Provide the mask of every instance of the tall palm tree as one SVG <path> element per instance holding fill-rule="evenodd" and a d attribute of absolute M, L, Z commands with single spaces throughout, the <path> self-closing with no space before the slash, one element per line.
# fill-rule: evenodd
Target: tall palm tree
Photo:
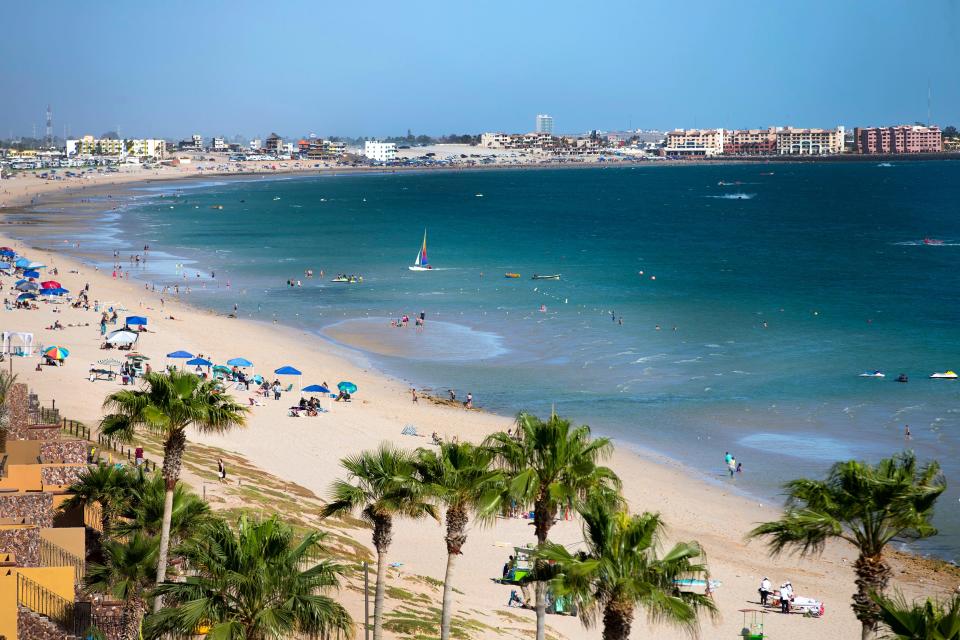
<path fill-rule="evenodd" d="M 946 487 L 945 480 L 936 461 L 920 466 L 912 452 L 903 452 L 873 465 L 857 461 L 840 462 L 833 465 L 824 481 L 800 479 L 785 484 L 787 496 L 783 518 L 762 524 L 750 532 L 749 537 L 766 537 L 771 553 L 775 555 L 789 549 L 798 551 L 803 556 L 820 553 L 829 539 L 844 540 L 856 548 L 860 555 L 855 563 L 857 592 L 853 597 L 853 609 L 862 626 L 862 639 L 867 640 L 874 636 L 881 609 L 871 597 L 872 593 L 883 594 L 892 572 L 883 555 L 884 547 L 893 539 L 899 537 L 918 539 L 937 534 L 931 520 L 935 503 Z"/>
<path fill-rule="evenodd" d="M 95 504 L 100 507 L 102 537 L 105 541 L 113 535 L 114 524 L 118 517 L 128 505 L 131 499 L 133 487 L 142 480 L 141 473 L 122 467 L 101 463 L 88 467 L 68 489 L 71 495 L 61 506 L 62 511 Z"/>
<path fill-rule="evenodd" d="M 186 444 L 186 429 L 192 426 L 203 432 L 221 433 L 235 427 L 244 425 L 247 409 L 219 390 L 214 381 L 205 381 L 189 372 L 171 371 L 167 373 L 149 373 L 144 376 L 145 387 L 137 390 L 124 390 L 113 393 L 104 400 L 104 408 L 110 412 L 101 423 L 101 433 L 130 442 L 137 428 L 145 428 L 163 439 L 164 457 L 162 470 L 166 491 L 156 577 L 157 585 L 165 581 L 170 541 L 173 495 L 180 472 Z M 161 599 L 157 598 L 154 603 L 155 610 L 161 606 Z"/>
<path fill-rule="evenodd" d="M 546 543 L 550 530 L 561 507 L 577 509 L 588 496 L 600 498 L 612 504 L 619 503 L 620 480 L 612 470 L 598 463 L 612 455 L 613 446 L 607 438 L 592 438 L 590 428 L 585 425 L 574 428 L 568 420 L 552 415 L 546 422 L 530 414 L 522 413 L 517 418 L 517 434 L 495 433 L 487 438 L 484 445 L 491 449 L 508 477 L 510 497 L 523 505 L 533 504 L 535 533 L 539 547 Z M 535 597 L 537 621 L 537 640 L 545 640 L 545 582 L 539 579 L 535 586 Z"/>
<path fill-rule="evenodd" d="M 159 538 L 136 531 L 122 541 L 110 540 L 103 546 L 104 564 L 92 564 L 88 567 L 85 583 L 89 590 L 99 593 L 107 593 L 122 601 L 123 640 L 139 640 L 143 618 L 148 609 L 147 599 L 152 586 L 159 544 Z"/>
<path fill-rule="evenodd" d="M 414 460 L 410 454 L 385 443 L 377 449 L 341 459 L 341 464 L 347 472 L 348 479 L 334 482 L 330 491 L 331 499 L 322 511 L 324 517 L 359 511 L 362 518 L 373 526 L 372 538 L 377 554 L 377 576 L 374 605 L 374 640 L 382 640 L 383 610 L 388 550 L 392 540 L 393 521 L 395 517 L 421 518 L 428 515 L 437 519 L 437 511 L 426 497 L 422 484 L 416 480 Z"/>
<path fill-rule="evenodd" d="M 339 588 L 339 579 L 345 570 L 342 566 L 325 558 L 324 534 L 314 531 L 298 540 L 290 527 L 274 517 L 261 521 L 249 520 L 245 516 L 240 518 L 235 529 L 223 520 L 215 520 L 199 535 L 192 538 L 184 545 L 184 552 L 192 571 L 183 581 L 162 583 L 155 591 L 166 600 L 166 606 L 147 618 L 145 637 L 193 638 L 199 627 L 209 627 L 207 638 L 257 640 L 279 640 L 292 637 L 349 638 L 353 632 L 353 623 L 348 612 L 323 592 Z"/>
<path fill-rule="evenodd" d="M 161 536 L 166 491 L 164 478 L 160 473 L 156 473 L 145 477 L 142 482 L 132 488 L 130 499 L 120 512 L 121 518 L 114 527 L 118 536 L 128 535 L 136 531 L 142 531 L 150 535 Z M 172 505 L 170 534 L 171 546 L 175 546 L 206 523 L 211 517 L 211 507 L 194 493 L 182 482 L 178 481 L 174 489 Z"/>
<path fill-rule="evenodd" d="M 0 371 L 0 452 L 6 452 L 6 445 L 8 433 L 10 413 L 7 401 L 7 397 L 12 386 L 16 381 L 16 376 Z"/>
<path fill-rule="evenodd" d="M 444 584 L 441 619 L 441 640 L 449 640 L 452 614 L 453 576 L 455 562 L 467 540 L 467 528 L 471 512 L 476 513 L 482 519 L 490 520 L 496 515 L 502 493 L 503 474 L 491 468 L 493 457 L 491 450 L 468 443 L 442 442 L 438 451 L 419 449 L 416 458 L 417 477 L 424 485 L 428 494 L 445 508 L 447 563 Z"/>
<path fill-rule="evenodd" d="M 890 640 L 960 640 L 960 596 L 956 595 L 945 601 L 929 598 L 922 602 L 908 603 L 902 594 L 898 593 L 892 597 L 885 597 L 875 593 L 874 598 L 880 608 L 881 623 L 891 631 Z"/>
<path fill-rule="evenodd" d="M 698 578 L 709 579 L 701 550 L 697 542 L 679 542 L 663 556 L 659 555 L 663 525 L 659 514 L 647 513 L 632 516 L 624 510 L 617 510 L 602 502 L 591 502 L 582 509 L 586 550 L 572 553 L 560 544 L 548 543 L 538 551 L 538 557 L 556 563 L 550 570 L 558 575 L 550 582 L 555 593 L 572 597 L 576 603 L 586 626 L 593 626 L 598 616 L 602 618 L 604 640 L 628 640 L 636 608 L 644 608 L 651 621 L 674 624 L 693 634 L 697 634 L 700 612 L 714 614 L 717 609 L 709 596 L 679 590 L 675 581 L 682 578 Z"/>

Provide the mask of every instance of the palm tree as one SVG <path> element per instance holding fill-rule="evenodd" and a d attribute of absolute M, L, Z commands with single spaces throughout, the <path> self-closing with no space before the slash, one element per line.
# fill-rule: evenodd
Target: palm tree
<path fill-rule="evenodd" d="M 128 535 L 138 530 L 157 537 L 161 535 L 165 500 L 165 479 L 159 473 L 144 477 L 142 481 L 132 488 L 130 499 L 120 513 L 122 517 L 114 526 L 118 536 Z M 172 505 L 170 534 L 171 546 L 174 546 L 204 525 L 211 517 L 210 506 L 194 493 L 182 482 L 178 481 L 174 489 Z"/>
<path fill-rule="evenodd" d="M 63 510 L 89 506 L 95 503 L 99 505 L 101 518 L 101 533 L 104 540 L 109 539 L 112 535 L 115 521 L 130 502 L 133 487 L 142 480 L 142 475 L 126 468 L 102 463 L 88 467 L 68 489 L 71 495 L 60 507 Z"/>
<path fill-rule="evenodd" d="M 860 554 L 855 564 L 857 592 L 853 597 L 853 611 L 862 624 L 862 638 L 866 640 L 874 636 L 881 609 L 871 597 L 872 593 L 883 594 L 892 573 L 883 556 L 884 547 L 893 539 L 899 537 L 918 539 L 937 534 L 931 522 L 934 504 L 947 486 L 936 461 L 920 467 L 912 451 L 881 460 L 875 465 L 854 461 L 835 463 L 824 481 L 798 479 L 785 484 L 787 495 L 784 516 L 779 520 L 761 524 L 749 533 L 749 537 L 766 537 L 773 556 L 787 549 L 797 550 L 802 556 L 820 554 L 829 539 L 844 540 L 856 548 Z"/>
<path fill-rule="evenodd" d="M 5 372 L 0 372 L 0 452 L 6 452 L 6 445 L 9 426 L 9 408 L 7 404 L 7 397 L 12 386 L 16 381 L 16 375 L 12 375 Z"/>
<path fill-rule="evenodd" d="M 123 640 L 137 640 L 140 636 L 143 618 L 148 609 L 147 600 L 153 580 L 159 543 L 159 539 L 141 532 L 135 532 L 122 541 L 114 540 L 106 542 L 103 548 L 104 564 L 92 564 L 88 567 L 85 585 L 93 592 L 110 594 L 123 602 Z"/>
<path fill-rule="evenodd" d="M 557 563 L 550 569 L 557 574 L 550 584 L 556 594 L 570 596 L 578 606 L 585 625 L 591 627 L 599 616 L 603 617 L 603 640 L 625 640 L 629 637 L 636 607 L 645 608 L 650 621 L 675 624 L 694 635 L 698 632 L 699 614 L 704 611 L 714 615 L 716 608 L 710 596 L 679 590 L 675 581 L 682 578 L 709 578 L 699 544 L 695 542 L 679 542 L 663 556 L 659 555 L 663 524 L 659 514 L 647 513 L 632 516 L 624 510 L 615 510 L 603 502 L 591 502 L 580 511 L 584 524 L 585 551 L 572 553 L 560 544 L 546 543 L 537 554 L 541 559 Z"/>
<path fill-rule="evenodd" d="M 928 598 L 922 602 L 908 603 L 901 593 L 889 598 L 875 594 L 874 599 L 880 608 L 881 623 L 891 631 L 891 640 L 960 640 L 960 596 L 954 595 L 950 600 L 944 601 Z"/>
<path fill-rule="evenodd" d="M 445 542 L 448 554 L 443 593 L 441 621 L 441 640 L 449 640 L 452 614 L 453 574 L 456 557 L 460 555 L 467 539 L 467 529 L 470 513 L 475 511 L 481 519 L 490 519 L 495 516 L 500 503 L 503 473 L 491 469 L 493 458 L 492 451 L 469 443 L 442 442 L 438 452 L 424 449 L 418 450 L 416 459 L 417 477 L 424 485 L 428 494 L 446 508 L 445 518 L 446 526 Z"/>
<path fill-rule="evenodd" d="M 424 488 L 415 478 L 415 465 L 411 455 L 384 443 L 377 449 L 341 459 L 341 464 L 348 473 L 348 479 L 337 481 L 331 486 L 331 500 L 321 512 L 324 517 L 360 511 L 361 517 L 373 526 L 372 538 L 377 554 L 377 579 L 375 589 L 374 614 L 374 640 L 382 640 L 383 609 L 388 550 L 392 540 L 393 518 L 398 517 L 420 518 L 428 515 L 437 519 L 437 512 L 424 495 Z"/>
<path fill-rule="evenodd" d="M 222 433 L 233 427 L 244 425 L 247 408 L 237 403 L 229 396 L 220 392 L 214 381 L 205 381 L 189 372 L 171 371 L 167 373 L 149 373 L 144 376 L 145 388 L 137 390 L 124 390 L 113 393 L 104 400 L 104 408 L 111 412 L 101 421 L 101 432 L 128 442 L 132 440 L 137 427 L 145 428 L 163 438 L 164 457 L 162 470 L 166 491 L 156 577 L 157 585 L 166 579 L 174 490 L 179 476 L 186 443 L 186 430 L 190 425 L 204 432 Z M 159 609 L 162 599 L 156 598 L 154 605 L 155 610 Z"/>
<path fill-rule="evenodd" d="M 193 638 L 200 627 L 209 627 L 207 638 L 259 640 L 279 640 L 284 638 L 308 636 L 324 638 L 352 637 L 353 623 L 347 611 L 323 592 L 339 587 L 339 578 L 345 570 L 341 565 L 319 557 L 327 555 L 323 543 L 325 534 L 314 531 L 298 540 L 290 527 L 274 517 L 260 521 L 252 521 L 242 516 L 235 529 L 223 520 L 216 520 L 184 545 L 184 552 L 192 571 L 183 581 L 162 583 L 155 591 L 168 605 L 147 618 L 145 637 Z"/>
<path fill-rule="evenodd" d="M 561 506 L 578 509 L 584 499 L 592 495 L 614 505 L 622 500 L 619 496 L 620 481 L 612 470 L 597 463 L 611 455 L 613 447 L 608 438 L 592 438 L 590 428 L 585 425 L 574 428 L 568 420 L 552 415 L 546 422 L 530 414 L 522 413 L 517 418 L 517 434 L 495 433 L 488 437 L 485 443 L 493 452 L 508 476 L 510 497 L 523 505 L 533 504 L 535 533 L 539 547 L 545 543 Z M 539 579 L 535 586 L 535 596 L 537 620 L 537 640 L 545 640 L 545 582 Z"/>

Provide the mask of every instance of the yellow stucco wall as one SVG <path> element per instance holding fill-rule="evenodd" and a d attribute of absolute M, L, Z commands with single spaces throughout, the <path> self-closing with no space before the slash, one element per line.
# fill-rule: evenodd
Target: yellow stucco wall
<path fill-rule="evenodd" d="M 64 549 L 72 554 L 81 558 L 85 558 L 85 531 L 83 527 L 59 527 L 57 528 L 43 528 L 40 532 L 41 539 L 46 540 Z"/>
<path fill-rule="evenodd" d="M 13 569 L 2 569 L 0 572 L 0 636 L 4 636 L 9 640 L 18 640 L 17 629 L 16 586 L 16 576 Z"/>
<path fill-rule="evenodd" d="M 63 598 L 71 602 L 75 599 L 74 582 L 74 567 L 19 567 L 14 570 Z"/>
<path fill-rule="evenodd" d="M 8 465 L 6 477 L 0 479 L 0 488 L 12 488 L 22 491 L 30 489 L 37 490 L 42 490 L 41 475 L 41 465 L 37 464 L 22 464 L 20 465 Z"/>
<path fill-rule="evenodd" d="M 37 458 L 40 454 L 41 446 L 42 442 L 38 440 L 8 440 L 6 446 L 7 464 L 37 464 Z"/>

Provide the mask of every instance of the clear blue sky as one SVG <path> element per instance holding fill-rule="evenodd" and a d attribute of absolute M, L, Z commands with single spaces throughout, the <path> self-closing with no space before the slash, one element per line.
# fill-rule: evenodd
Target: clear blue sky
<path fill-rule="evenodd" d="M 67 123 L 72 136 L 121 128 L 123 136 L 260 135 L 274 131 L 286 136 L 402 134 L 532 130 L 536 113 L 553 114 L 558 131 L 575 133 L 593 129 L 700 127 L 816 126 L 888 124 L 926 120 L 928 80 L 933 88 L 933 122 L 960 126 L 960 0 L 560 1 L 354 1 L 324 2 L 269 0 L 126 2 L 6 1 L 0 9 L 0 135 L 43 133 L 43 111 L 52 103 L 57 136 Z"/>

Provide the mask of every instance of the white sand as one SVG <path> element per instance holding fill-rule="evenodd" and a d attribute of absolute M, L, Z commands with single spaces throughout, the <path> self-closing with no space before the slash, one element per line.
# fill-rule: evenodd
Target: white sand
<path fill-rule="evenodd" d="M 282 327 L 216 316 L 169 299 L 161 312 L 158 297 L 132 281 L 118 281 L 63 257 L 21 247 L 16 242 L 0 238 L 0 243 L 18 247 L 31 258 L 60 268 L 59 282 L 77 292 L 89 281 L 91 299 L 123 301 L 131 314 L 148 315 L 150 332 L 142 337 L 138 350 L 152 357 L 155 368 L 163 367 L 166 353 L 182 348 L 220 362 L 239 355 L 252 360 L 264 374 L 287 363 L 304 370 L 303 384 L 352 380 L 360 387 L 353 404 L 334 404 L 331 412 L 315 418 L 287 418 L 285 409 L 297 400 L 295 393 L 252 410 L 248 427 L 221 437 L 191 435 L 191 439 L 240 453 L 265 470 L 322 494 L 339 474 L 338 459 L 387 440 L 409 447 L 424 445 L 427 440 L 399 435 L 403 425 L 415 424 L 422 433 L 436 432 L 471 440 L 510 425 L 510 418 L 434 405 L 425 401 L 412 405 L 407 384 L 354 363 L 359 359 L 311 335 Z M 859 626 L 848 605 L 855 589 L 850 564 L 855 556 L 850 548 L 832 545 L 819 561 L 770 560 L 759 543 L 744 544 L 743 535 L 757 522 L 778 516 L 776 505 L 760 504 L 737 496 L 726 487 L 705 485 L 678 464 L 641 458 L 621 446 L 611 464 L 623 479 L 625 495 L 633 509 L 660 511 L 669 525 L 670 540 L 697 539 L 705 546 L 713 578 L 723 581 L 715 597 L 721 616 L 716 624 L 705 622 L 702 638 L 736 638 L 742 624 L 738 609 L 754 606 L 759 579 L 767 574 L 776 585 L 789 578 L 799 595 L 824 599 L 827 611 L 823 619 L 768 614 L 767 631 L 771 638 L 809 640 L 859 637 Z M 88 365 L 103 357 L 116 357 L 118 351 L 100 351 L 99 314 L 41 303 L 39 311 L 1 311 L 4 330 L 35 332 L 38 343 L 63 345 L 72 351 L 65 367 L 33 371 L 36 360 L 14 359 L 14 371 L 38 393 L 46 406 L 53 398 L 65 416 L 95 424 L 101 415 L 100 406 L 105 395 L 119 388 L 117 383 L 87 381 Z M 518 545 L 533 541 L 532 527 L 524 520 L 511 520 L 471 532 L 457 573 L 458 607 L 482 611 L 504 609 L 510 588 L 492 583 L 510 550 L 505 543 Z M 443 578 L 445 555 L 440 524 L 400 522 L 396 528 L 391 560 L 404 563 L 401 571 Z M 548 625 L 567 638 L 600 638 L 599 630 L 584 631 L 577 619 L 549 615 Z M 45 184 L 39 180 L 0 182 L 0 190 L 14 189 L 3 198 L 8 203 Z M 670 628 L 647 627 L 641 612 L 632 637 L 673 638 L 680 634 Z M 582 539 L 577 522 L 560 522 L 551 537 L 565 544 Z M 341 596 L 356 617 L 362 612 L 359 594 L 345 590 Z M 58 319 L 63 325 L 90 323 L 57 331 L 44 329 Z M 533 612 L 511 609 L 528 619 L 533 630 Z M 491 615 L 490 624 L 503 624 Z"/>

